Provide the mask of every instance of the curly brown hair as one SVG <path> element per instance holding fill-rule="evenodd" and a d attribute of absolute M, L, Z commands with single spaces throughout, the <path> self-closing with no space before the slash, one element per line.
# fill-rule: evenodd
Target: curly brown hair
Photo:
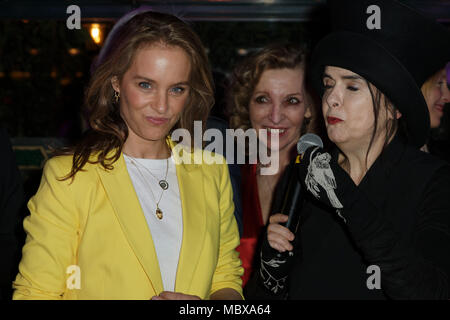
<path fill-rule="evenodd" d="M 88 87 L 85 94 L 85 101 L 90 129 L 76 146 L 63 149 L 59 154 L 73 154 L 73 163 L 71 171 L 64 179 L 73 178 L 77 172 L 81 170 L 87 162 L 92 164 L 99 163 L 106 169 L 113 169 L 112 164 L 119 159 L 124 144 L 128 136 L 128 128 L 120 114 L 119 104 L 115 102 L 111 79 L 116 76 L 120 81 L 133 62 L 134 57 L 139 49 L 157 43 L 182 48 L 190 58 L 191 68 L 189 83 L 191 89 L 188 99 L 178 122 L 170 131 L 180 128 L 187 129 L 193 138 L 194 121 L 202 121 L 203 127 L 214 101 L 214 89 L 212 74 L 206 52 L 198 36 L 186 23 L 174 16 L 168 14 L 155 12 L 145 12 L 136 15 L 120 27 L 115 35 L 114 42 L 115 46 L 110 46 L 93 73 Z M 108 159 L 108 154 L 112 151 L 114 152 Z"/>
<path fill-rule="evenodd" d="M 260 79 L 264 71 L 272 69 L 294 69 L 299 67 L 304 69 L 306 74 L 307 57 L 308 57 L 306 48 L 292 44 L 274 44 L 263 48 L 244 59 L 241 63 L 237 65 L 233 72 L 228 90 L 228 110 L 230 127 L 234 129 L 243 129 L 244 131 L 251 128 L 249 113 L 250 100 L 254 90 Z M 310 119 L 306 119 L 302 127 L 302 133 L 307 132 L 309 121 L 315 116 L 314 99 L 306 86 L 305 95 L 305 103 L 310 109 L 312 116 Z"/>

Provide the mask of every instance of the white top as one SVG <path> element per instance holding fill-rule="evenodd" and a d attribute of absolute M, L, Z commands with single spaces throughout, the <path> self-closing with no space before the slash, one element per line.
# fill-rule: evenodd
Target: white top
<path fill-rule="evenodd" d="M 181 246 L 183 229 L 182 212 L 181 202 L 174 158 L 170 157 L 168 162 L 169 166 L 166 180 L 169 185 L 168 189 L 163 191 L 158 182 L 165 178 L 167 159 L 149 159 L 133 158 L 124 154 L 125 162 L 150 230 L 158 259 L 163 285 L 165 291 L 174 291 L 177 270 Z M 156 204 L 160 198 L 159 207 L 163 213 L 163 217 L 161 220 L 156 217 Z M 134 161 L 136 165 L 131 162 Z"/>

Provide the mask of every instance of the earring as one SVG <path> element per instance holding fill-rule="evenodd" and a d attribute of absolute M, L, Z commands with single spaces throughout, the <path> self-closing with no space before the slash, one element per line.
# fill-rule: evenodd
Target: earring
<path fill-rule="evenodd" d="M 119 102 L 120 97 L 120 93 L 118 91 L 113 91 L 115 92 L 114 95 L 116 104 L 117 103 Z"/>

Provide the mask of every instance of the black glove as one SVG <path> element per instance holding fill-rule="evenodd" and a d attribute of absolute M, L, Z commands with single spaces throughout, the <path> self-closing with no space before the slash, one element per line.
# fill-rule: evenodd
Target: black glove
<path fill-rule="evenodd" d="M 294 249 L 293 251 L 281 253 L 271 247 L 267 238 L 267 233 L 265 231 L 260 254 L 259 281 L 264 287 L 272 295 L 284 296 L 287 292 L 287 278 L 292 267 L 295 256 L 301 254 L 301 252 L 297 237 L 292 242 Z"/>
<path fill-rule="evenodd" d="M 337 162 L 337 157 L 334 158 L 320 147 L 310 147 L 304 154 L 298 168 L 299 180 L 305 185 L 306 190 L 325 205 L 336 209 L 340 217 L 345 220 L 341 213 L 344 210 L 351 207 L 358 198 L 358 188 L 346 172 L 341 168 Z"/>

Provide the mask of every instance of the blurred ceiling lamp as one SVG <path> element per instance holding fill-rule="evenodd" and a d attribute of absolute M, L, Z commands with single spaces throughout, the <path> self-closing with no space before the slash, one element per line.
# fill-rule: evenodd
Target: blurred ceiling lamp
<path fill-rule="evenodd" d="M 100 24 L 94 23 L 90 25 L 90 34 L 93 40 L 96 44 L 101 44 L 103 37 L 102 28 L 101 30 Z"/>
<path fill-rule="evenodd" d="M 243 48 L 240 48 L 236 50 L 238 55 L 243 56 L 247 55 L 249 51 L 248 50 Z"/>
<path fill-rule="evenodd" d="M 76 48 L 70 48 L 68 51 L 69 54 L 73 56 L 78 55 L 80 52 L 80 50 Z"/>
<path fill-rule="evenodd" d="M 72 81 L 70 78 L 66 77 L 64 79 L 63 77 L 60 81 L 60 84 L 63 86 L 69 85 Z"/>
<path fill-rule="evenodd" d="M 31 75 L 30 72 L 15 71 L 11 71 L 10 73 L 10 77 L 13 79 L 19 79 L 30 78 Z"/>

